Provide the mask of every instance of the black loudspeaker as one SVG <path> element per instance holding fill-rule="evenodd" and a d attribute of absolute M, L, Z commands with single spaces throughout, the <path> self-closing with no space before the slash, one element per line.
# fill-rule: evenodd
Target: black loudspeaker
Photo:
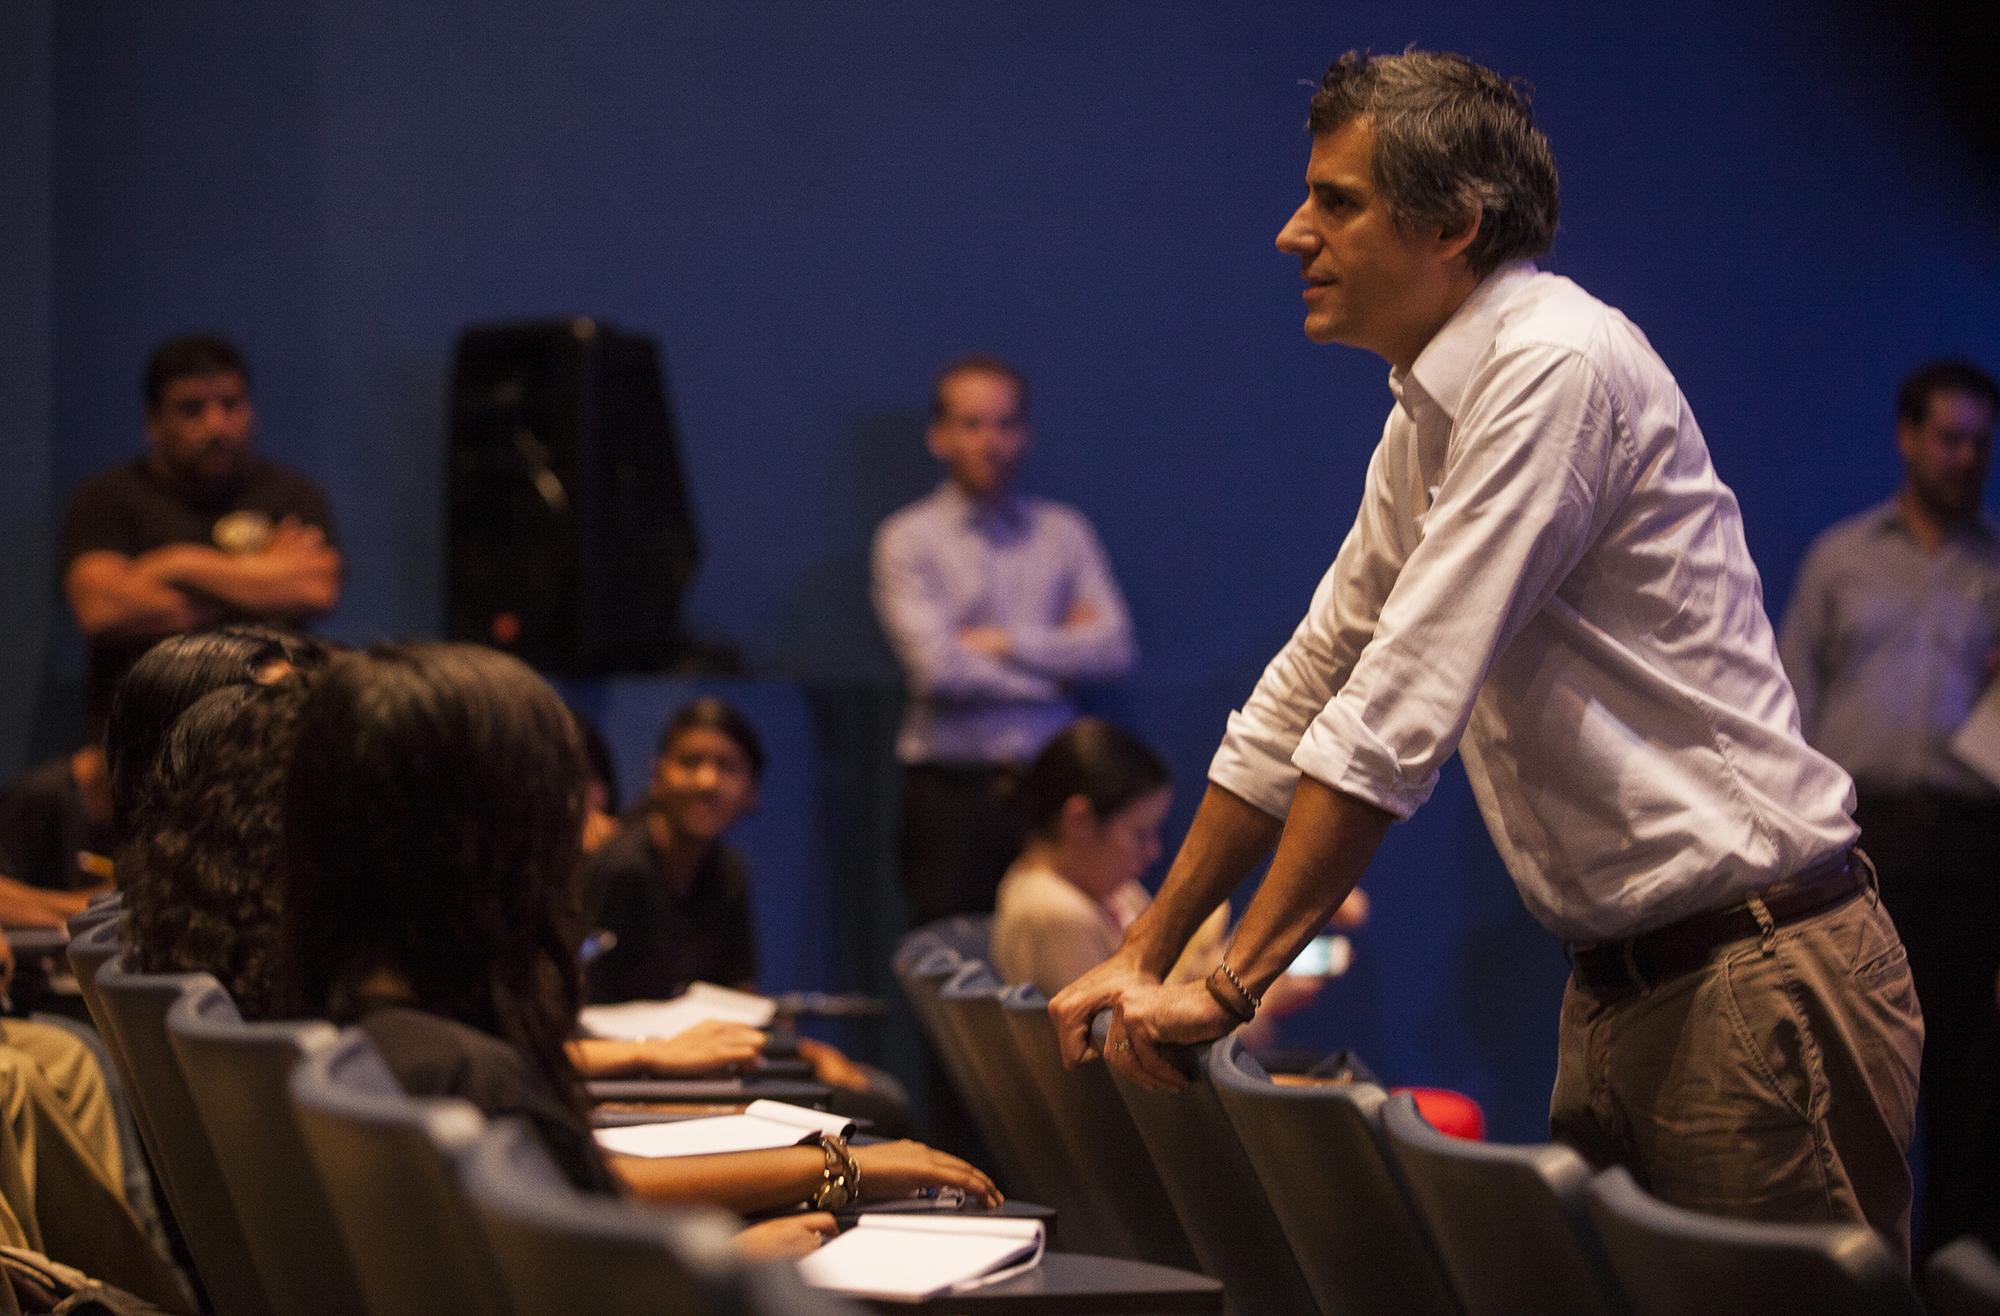
<path fill-rule="evenodd" d="M 459 336 L 455 360 L 449 434 L 448 633 L 453 639 L 486 644 L 515 654 L 542 671 L 567 674 L 654 670 L 673 665 L 681 649 L 680 603 L 698 561 L 698 543 L 658 353 L 651 340 L 585 317 L 567 321 L 470 327 Z"/>

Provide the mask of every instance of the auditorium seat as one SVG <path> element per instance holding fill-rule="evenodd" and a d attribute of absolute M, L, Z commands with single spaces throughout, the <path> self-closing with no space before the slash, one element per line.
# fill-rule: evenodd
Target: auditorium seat
<path fill-rule="evenodd" d="M 244 1023 L 227 992 L 210 980 L 185 992 L 166 1015 L 169 1037 L 273 1309 L 291 1316 L 364 1309 L 360 1284 L 298 1127 L 288 1092 L 289 1077 L 299 1059 L 332 1045 L 338 1031 L 327 1022 Z"/>
<path fill-rule="evenodd" d="M 1031 1099 L 1028 1082 L 998 1021 L 1000 984 L 988 964 L 975 960 L 964 963 L 939 987 L 937 1014 L 966 1070 L 966 1082 L 977 1090 L 965 1093 L 988 1147 L 1020 1176 L 1017 1184 L 1002 1185 L 1010 1194 L 1030 1197 L 1055 1209 L 1061 1246 L 1067 1250 L 1116 1255 L 1115 1242 L 1100 1235 L 1087 1208 L 1069 1188 L 1072 1178 L 1053 1164 L 1061 1150 Z"/>
<path fill-rule="evenodd" d="M 1406 1194 L 1383 1145 L 1380 1110 L 1386 1095 L 1371 1083 L 1275 1085 L 1235 1034 L 1210 1047 L 1205 1070 L 1324 1313 L 1451 1312 L 1460 1309 L 1427 1232 Z"/>
<path fill-rule="evenodd" d="M 1470 1316 L 1556 1311 L 1583 1316 L 1609 1316 L 1622 1308 L 1607 1264 L 1589 1221 L 1586 1200 L 1592 1170 L 1574 1150 L 1554 1144 L 1512 1146 L 1470 1141 L 1438 1131 L 1427 1122 L 1410 1093 L 1396 1093 L 1381 1108 L 1389 1153 L 1436 1245 L 1440 1257 Z"/>
<path fill-rule="evenodd" d="M 2000 1316 L 2000 1262 L 1978 1238 L 1966 1235 L 1933 1253 L 1925 1267 L 1925 1286 L 1934 1316 Z"/>
<path fill-rule="evenodd" d="M 736 1222 L 723 1212 L 692 1208 L 672 1211 L 581 1194 L 568 1184 L 524 1123 L 503 1119 L 488 1126 L 460 1162 L 460 1174 L 517 1313 L 589 1312 L 596 1316 L 654 1316 L 658 1313 L 826 1316 L 856 1311 L 845 1302 L 806 1288 L 786 1265 L 746 1268 L 736 1262 L 731 1242 Z"/>
<path fill-rule="evenodd" d="M 1611 1168 L 1593 1179 L 1589 1193 L 1590 1215 L 1634 1316 L 1677 1316 L 1698 1310 L 1753 1315 L 1807 1312 L 1823 1316 L 1918 1316 L 1922 1309 L 1899 1261 L 1876 1233 L 1861 1224 L 1777 1224 L 1727 1219 L 1675 1207 L 1647 1195 L 1623 1168 Z"/>
<path fill-rule="evenodd" d="M 899 973 L 906 961 L 913 963 L 934 949 L 945 948 L 966 960 L 990 958 L 991 915 L 954 915 L 931 922 L 911 931 L 898 940 L 893 962 Z"/>
<path fill-rule="evenodd" d="M 924 1036 L 953 1088 L 970 1113 L 993 1164 L 984 1167 L 994 1174 L 1002 1190 L 1010 1195 L 1031 1195 L 1032 1176 L 1014 1154 L 1015 1149 L 1002 1133 L 994 1096 L 980 1083 L 955 1033 L 944 1016 L 941 995 L 945 983 L 969 962 L 956 949 L 937 943 L 919 955 L 907 956 L 899 950 L 894 966 L 898 980 L 916 1015 Z"/>
<path fill-rule="evenodd" d="M 1290 1241 L 1206 1073 L 1207 1046 L 1195 1048 L 1167 1047 L 1163 1053 L 1191 1082 L 1179 1093 L 1156 1092 L 1137 1086 L 1113 1070 L 1113 1081 L 1155 1165 L 1168 1198 L 1199 1259 L 1201 1270 L 1223 1283 L 1228 1311 L 1239 1316 L 1331 1310 L 1316 1302 Z M 1101 1048 L 1109 1014 L 1099 1014 L 1092 1034 Z"/>
<path fill-rule="evenodd" d="M 364 1032 L 348 1028 L 329 1046 L 302 1057 L 288 1086 L 302 1134 L 358 1273 L 370 1316 L 428 1316 L 445 1310 L 464 1316 L 509 1316 L 511 1309 L 498 1267 L 458 1174 L 458 1163 L 487 1123 L 471 1104 L 453 1099 L 419 1099 L 406 1096 Z"/>
<path fill-rule="evenodd" d="M 118 951 L 95 972 L 92 1012 L 101 1030 L 116 1034 L 110 1046 L 144 1143 L 195 1267 L 196 1277 L 211 1306 L 219 1312 L 251 1316 L 278 1311 L 266 1290 L 168 1035 L 166 1015 L 186 992 L 219 985 L 207 974 L 139 974 L 125 969 L 125 951 Z M 94 936 L 117 925 L 105 924 L 85 935 Z"/>
<path fill-rule="evenodd" d="M 1171 1207 L 1163 1184 L 1104 1065 L 1094 1063 L 1072 1071 L 1063 1067 L 1046 997 L 1030 984 L 1005 989 L 999 1000 L 999 1015 L 1039 1116 L 1046 1122 L 1042 1145 L 1065 1166 L 1096 1232 L 1112 1240 L 1102 1248 L 1106 1253 L 1183 1269 L 1198 1267 L 1196 1256 Z"/>
<path fill-rule="evenodd" d="M 111 916 L 79 926 L 77 920 L 72 920 L 70 941 L 65 949 L 65 956 L 94 1023 L 123 1078 L 124 1061 L 118 1050 L 114 1027 L 102 1007 L 96 984 L 97 973 L 118 951 L 123 938 L 125 923 L 121 910 Z"/>

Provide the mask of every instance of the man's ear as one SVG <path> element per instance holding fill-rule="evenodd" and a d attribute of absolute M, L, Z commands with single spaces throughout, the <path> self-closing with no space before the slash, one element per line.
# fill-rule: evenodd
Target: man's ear
<path fill-rule="evenodd" d="M 1447 260 L 1461 256 L 1478 236 L 1483 219 L 1483 206 L 1475 200 L 1470 211 L 1455 229 L 1441 232 L 1439 239 L 1439 254 Z"/>
<path fill-rule="evenodd" d="M 1896 428 L 1896 439 L 1898 455 L 1907 463 L 1913 459 L 1917 443 L 1917 434 L 1920 427 L 1905 419 L 1899 419 Z"/>
<path fill-rule="evenodd" d="M 926 441 L 928 450 L 934 458 L 940 462 L 949 464 L 950 458 L 948 443 L 941 425 L 938 421 L 933 421 L 926 426 Z"/>

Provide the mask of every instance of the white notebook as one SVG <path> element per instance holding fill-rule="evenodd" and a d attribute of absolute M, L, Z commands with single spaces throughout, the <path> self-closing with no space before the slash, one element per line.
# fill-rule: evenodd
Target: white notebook
<path fill-rule="evenodd" d="M 1002 1281 L 1038 1265 L 1044 1247 L 1044 1230 L 1040 1220 L 987 1216 L 920 1216 L 863 1214 L 855 1226 L 798 1262 L 800 1276 L 809 1284 L 870 1300 L 916 1303 L 945 1292 L 956 1293 Z"/>
<path fill-rule="evenodd" d="M 767 1027 L 776 1015 L 776 1003 L 770 998 L 697 981 L 678 997 L 665 1001 L 645 1000 L 585 1007 L 578 1019 L 583 1033 L 591 1037 L 626 1040 L 671 1037 L 699 1023 L 711 1020 L 740 1023 L 757 1028 Z"/>
<path fill-rule="evenodd" d="M 1984 695 L 1976 702 L 1968 719 L 1956 732 L 1950 744 L 1953 754 L 1992 783 L 2000 786 L 2000 681 L 1988 686 Z"/>
<path fill-rule="evenodd" d="M 701 1155 L 781 1148 L 800 1144 L 823 1132 L 849 1138 L 854 1133 L 853 1123 L 844 1117 L 776 1101 L 756 1100 L 739 1114 L 597 1129 L 596 1140 L 601 1149 L 614 1154 L 651 1158 Z"/>

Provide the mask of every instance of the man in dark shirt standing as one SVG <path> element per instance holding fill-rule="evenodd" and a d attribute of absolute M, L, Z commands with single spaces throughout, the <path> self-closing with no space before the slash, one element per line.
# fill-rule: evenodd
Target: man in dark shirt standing
<path fill-rule="evenodd" d="M 146 453 L 83 483 L 69 501 L 61 550 L 64 591 L 89 647 L 88 691 L 94 719 L 102 719 L 117 681 L 145 649 L 163 637 L 236 620 L 301 625 L 330 611 L 339 597 L 341 565 L 325 495 L 310 480 L 249 452 L 255 422 L 247 363 L 232 343 L 214 337 L 180 337 L 165 342 L 153 353 L 144 378 Z"/>
<path fill-rule="evenodd" d="M 1805 737 L 1855 778 L 1862 843 L 1879 869 L 1882 898 L 1901 932 L 1926 1023 L 1921 1082 L 1924 1183 L 1917 1251 L 1925 1254 L 1985 1220 L 1999 1220 L 2000 1016 L 1994 997 L 2000 957 L 2000 790 L 1952 755 L 1949 745 L 1991 679 L 2000 653 L 2000 530 L 1982 514 L 2000 397 L 1994 378 L 1970 362 L 1946 359 L 1913 370 L 1898 390 L 1896 434 L 1905 480 L 1895 497 L 1833 526 L 1814 543 L 1802 566 L 1780 634 L 1780 654 L 1796 691 Z"/>

